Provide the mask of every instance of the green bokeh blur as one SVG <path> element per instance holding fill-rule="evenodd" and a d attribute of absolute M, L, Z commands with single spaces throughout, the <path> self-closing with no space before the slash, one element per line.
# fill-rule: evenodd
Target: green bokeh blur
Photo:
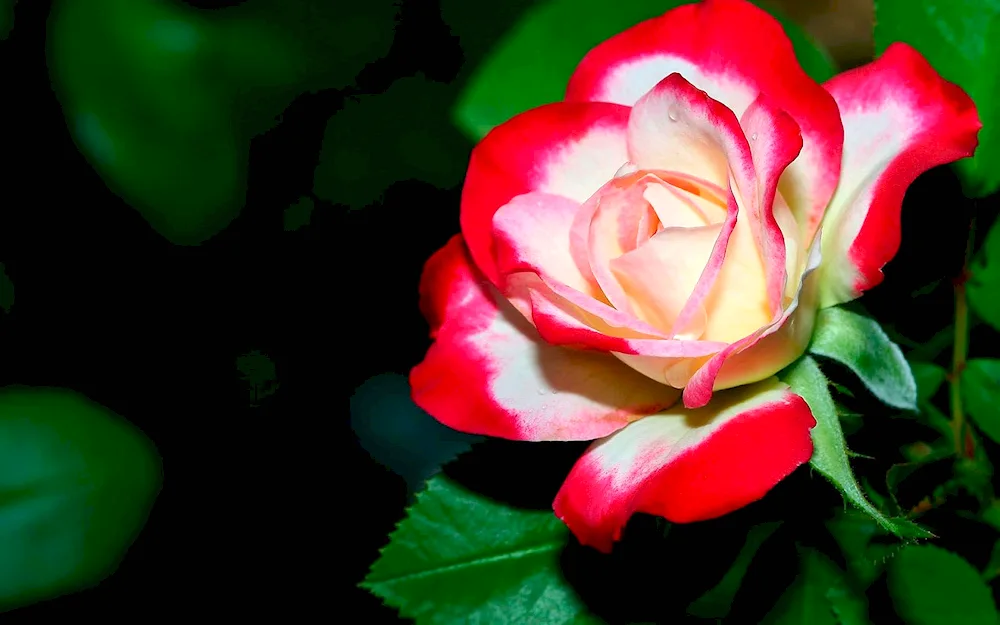
<path fill-rule="evenodd" d="M 116 415 L 72 391 L 43 388 L 9 387 L 0 390 L 0 554 L 0 611 L 94 585 L 113 571 L 143 525 L 161 484 L 161 461 L 152 443 L 141 432 Z"/>
<path fill-rule="evenodd" d="M 274 126 L 282 110 L 301 92 L 347 85 L 365 63 L 386 53 L 391 43 L 394 8 L 390 2 L 377 2 L 361 11 L 331 3 L 252 1 L 222 11 L 197 10 L 175 1 L 100 0 L 56 0 L 49 19 L 48 48 L 51 77 L 75 140 L 110 188 L 141 213 L 151 226 L 172 242 L 185 245 L 201 243 L 224 228 L 239 214 L 245 200 L 250 139 Z"/>

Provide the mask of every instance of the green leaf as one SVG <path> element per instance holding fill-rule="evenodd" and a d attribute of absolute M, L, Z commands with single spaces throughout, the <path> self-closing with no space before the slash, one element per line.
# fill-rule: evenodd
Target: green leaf
<path fill-rule="evenodd" d="M 886 487 L 892 501 L 894 510 L 898 514 L 904 510 L 904 505 L 899 503 L 898 496 L 898 491 L 900 486 L 906 479 L 920 468 L 921 463 L 907 463 L 903 464 L 895 464 L 890 467 L 886 474 Z"/>
<path fill-rule="evenodd" d="M 845 582 L 839 584 L 835 583 L 827 590 L 826 598 L 830 605 L 837 625 L 866 625 L 870 622 L 868 612 L 867 597 Z"/>
<path fill-rule="evenodd" d="M 405 180 L 419 180 L 443 189 L 460 186 L 467 164 L 469 146 L 465 138 L 453 127 L 447 116 L 448 107 L 455 97 L 451 87 L 419 76 L 401 78 L 380 93 L 360 96 L 349 101 L 328 120 L 319 160 L 315 169 L 313 192 L 317 198 L 357 209 L 377 202 L 391 184 Z M 372 140 L 372 128 L 378 128 L 379 140 Z"/>
<path fill-rule="evenodd" d="M 0 262 L 0 307 L 5 313 L 9 313 L 14 303 L 14 286 L 11 280 L 6 273 L 4 264 Z"/>
<path fill-rule="evenodd" d="M 813 339 L 808 350 L 813 354 L 832 359 L 850 369 L 873 395 L 885 404 L 901 409 L 917 410 L 917 387 L 909 365 L 898 346 L 891 341 L 875 320 L 839 307 L 831 307 L 820 311 L 817 317 Z"/>
<path fill-rule="evenodd" d="M 998 531 L 1000 531 L 1000 501 L 995 501 L 982 512 L 982 520 Z"/>
<path fill-rule="evenodd" d="M 783 380 L 807 402 L 817 423 L 811 432 L 814 448 L 811 466 L 830 480 L 846 499 L 868 514 L 888 531 L 902 538 L 923 538 L 933 536 L 921 527 L 905 519 L 889 518 L 883 514 L 868 501 L 855 479 L 849 463 L 846 444 L 827 381 L 815 360 L 807 355 L 785 370 Z"/>
<path fill-rule="evenodd" d="M 995 441 L 1000 443 L 1000 359 L 979 358 L 968 361 L 961 375 L 961 389 L 967 414 L 983 433 Z"/>
<path fill-rule="evenodd" d="M 253 350 L 240 356 L 236 360 L 236 368 L 240 372 L 242 380 L 246 383 L 251 407 L 258 407 L 263 399 L 274 394 L 280 386 L 277 378 L 275 365 L 269 357 L 258 350 Z"/>
<path fill-rule="evenodd" d="M 350 400 L 351 427 L 359 443 L 373 459 L 403 478 L 412 492 L 421 491 L 426 480 L 439 471 L 447 463 L 468 450 L 474 443 L 482 441 L 484 437 L 465 434 L 443 425 L 415 404 L 411 397 L 411 387 L 406 376 L 393 373 L 386 373 L 371 377 L 356 389 Z"/>
<path fill-rule="evenodd" d="M 949 449 L 931 455 L 919 462 L 893 464 L 886 473 L 886 486 L 891 498 L 893 510 L 897 513 L 902 513 L 918 504 L 924 498 L 934 496 L 941 485 L 949 481 L 952 477 L 954 465 L 953 451 Z"/>
<path fill-rule="evenodd" d="M 955 331 L 953 323 L 950 323 L 934 333 L 930 338 L 923 341 L 918 345 L 907 351 L 908 359 L 911 363 L 919 361 L 930 361 L 935 359 L 952 345 L 954 338 Z M 970 321 L 970 329 L 974 328 L 980 319 L 976 318 Z"/>
<path fill-rule="evenodd" d="M 559 565 L 559 555 L 567 540 L 568 530 L 550 511 L 531 511 L 512 508 L 471 492 L 438 474 L 430 480 L 398 527 L 362 585 L 400 611 L 402 617 L 415 619 L 417 623 L 529 623 L 547 624 L 585 622 L 590 618 L 586 608 L 562 576 Z"/>
<path fill-rule="evenodd" d="M 954 487 L 974 496 L 982 503 L 992 502 L 995 498 L 992 480 L 994 472 L 993 466 L 984 446 L 978 438 L 974 431 L 969 431 L 969 435 L 973 437 L 973 444 L 974 450 L 973 457 L 969 458 L 964 457 L 958 458 L 954 465 L 954 479 L 952 483 Z"/>
<path fill-rule="evenodd" d="M 6 610 L 92 586 L 112 573 L 144 524 L 161 484 L 161 463 L 154 446 L 142 433 L 118 416 L 73 391 L 45 388 L 7 387 L 0 390 L 0 554 L 0 609 Z"/>
<path fill-rule="evenodd" d="M 991 552 L 991 556 L 981 576 L 984 581 L 988 582 L 1000 575 L 1000 541 L 995 542 Z"/>
<path fill-rule="evenodd" d="M 917 404 L 930 401 L 934 396 L 947 377 L 947 371 L 942 367 L 933 363 L 911 361 L 909 364 L 917 389 Z"/>
<path fill-rule="evenodd" d="M 968 196 L 987 196 L 1000 186 L 1000 85 L 997 72 L 983 70 L 995 66 L 1000 60 L 1000 0 L 876 0 L 875 5 L 875 45 L 879 55 L 893 42 L 902 41 L 911 45 L 924 55 L 934 68 L 945 78 L 960 85 L 974 100 L 984 126 L 979 135 L 979 146 L 974 158 L 960 160 L 956 166 Z"/>
<path fill-rule="evenodd" d="M 688 607 L 688 613 L 699 618 L 712 619 L 720 619 L 727 616 L 737 593 L 750 565 L 761 546 L 774 532 L 780 526 L 780 522 L 767 522 L 752 527 L 747 534 L 746 542 L 736 558 L 733 564 L 717 585 L 708 591 Z"/>
<path fill-rule="evenodd" d="M 885 535 L 884 531 L 871 517 L 852 509 L 837 512 L 825 525 L 840 547 L 849 573 L 861 587 L 868 588 L 881 574 L 884 567 L 884 558 L 887 554 L 887 550 L 899 550 L 899 544 L 888 544 L 872 541 L 875 537 Z"/>
<path fill-rule="evenodd" d="M 392 1 L 374 0 L 361 3 L 248 1 L 227 10 L 201 11 L 177 2 L 136 2 L 132 0 L 59 0 L 51 4 L 46 41 L 51 82 L 76 145 L 110 189 L 143 215 L 154 229 L 175 244 L 197 245 L 221 231 L 239 214 L 245 204 L 251 139 L 276 125 L 279 115 L 301 93 L 351 85 L 358 71 L 390 50 L 396 7 Z"/>
<path fill-rule="evenodd" d="M 540 105 L 561 100 L 568 80 L 578 63 L 597 44 L 647 19 L 655 17 L 676 6 L 689 4 L 689 0 L 629 0 L 622 2 L 607 2 L 571 0 L 549 0 L 529 8 L 476 70 L 455 106 L 453 117 L 458 127 L 471 138 L 478 141 L 492 128 L 517 114 Z M 836 73 L 829 56 L 812 43 L 802 30 L 788 19 L 771 11 L 781 22 L 792 42 L 799 60 L 806 72 L 821 83 Z"/>
<path fill-rule="evenodd" d="M 14 25 L 15 11 L 15 5 L 18 0 L 2 0 L 0 3 L 0 39 L 5 39 L 9 36 L 10 32 Z"/>
<path fill-rule="evenodd" d="M 296 231 L 309 225 L 314 208 L 314 202 L 309 196 L 304 196 L 284 210 L 283 217 L 283 226 L 285 231 Z"/>
<path fill-rule="evenodd" d="M 800 564 L 799 572 L 794 582 L 778 601 L 762 622 L 763 625 L 862 625 L 868 623 L 867 602 L 864 595 L 850 584 L 848 576 L 828 557 L 815 549 L 799 546 Z"/>
<path fill-rule="evenodd" d="M 953 449 L 953 433 L 950 420 L 942 411 L 932 404 L 928 402 L 921 406 L 920 420 L 929 427 L 934 428 L 943 438 L 932 442 L 930 445 L 936 449 L 946 440 L 945 446 L 950 449 Z"/>
<path fill-rule="evenodd" d="M 994 329 L 1000 332 L 1000 218 L 993 223 L 981 248 L 976 255 L 970 267 L 970 277 L 966 284 L 967 294 L 971 309 Z"/>
<path fill-rule="evenodd" d="M 997 625 L 999 617 L 990 588 L 983 582 L 975 568 L 961 557 L 943 549 L 929 545 L 905 547 L 890 563 L 887 574 L 888 587 L 898 615 L 909 625 Z"/>

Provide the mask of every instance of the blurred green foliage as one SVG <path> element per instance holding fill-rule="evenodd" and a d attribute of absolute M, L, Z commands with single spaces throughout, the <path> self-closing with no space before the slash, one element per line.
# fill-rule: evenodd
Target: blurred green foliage
<path fill-rule="evenodd" d="M 567 82 L 577 64 L 589 50 L 609 37 L 641 21 L 655 17 L 674 7 L 690 3 L 685 0 L 636 0 L 614 3 L 592 2 L 583 7 L 578 0 L 553 0 L 534 4 L 496 46 L 486 60 L 478 67 L 456 103 L 453 113 L 454 123 L 476 142 L 495 126 L 528 109 L 562 99 Z M 816 80 L 821 82 L 835 75 L 835 67 L 829 55 L 812 41 L 799 26 L 785 18 L 765 2 L 755 2 L 778 18 L 792 42 L 799 60 L 806 72 Z"/>
<path fill-rule="evenodd" d="M 236 367 L 241 375 L 241 379 L 246 383 L 251 407 L 258 407 L 262 400 L 274 394 L 278 389 L 280 385 L 277 379 L 277 374 L 274 362 L 266 355 L 257 350 L 253 350 L 238 357 L 236 361 Z"/>
<path fill-rule="evenodd" d="M 160 489 L 161 471 L 160 457 L 150 441 L 134 427 L 102 407 L 73 392 L 60 389 L 9 387 L 0 390 L 0 555 L 0 609 L 9 609 L 90 586 L 112 573 L 139 532 Z"/>
<path fill-rule="evenodd" d="M 64 107 L 66 120 L 80 148 L 108 184 L 165 237 L 176 244 L 198 244 L 224 229 L 242 209 L 245 200 L 250 139 L 274 126 L 282 110 L 301 92 L 348 85 L 364 64 L 388 52 L 396 7 L 391 2 L 377 0 L 362 7 L 337 3 L 250 1 L 223 11 L 198 11 L 175 1 L 93 0 L 87 2 L 56 0 L 49 23 L 49 63 L 53 84 Z"/>

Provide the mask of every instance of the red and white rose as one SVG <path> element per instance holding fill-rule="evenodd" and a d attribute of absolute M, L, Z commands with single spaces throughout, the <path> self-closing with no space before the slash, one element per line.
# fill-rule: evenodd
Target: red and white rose
<path fill-rule="evenodd" d="M 607 551 L 633 512 L 652 513 L 680 523 L 717 517 L 758 499 L 812 455 L 811 429 L 816 423 L 806 402 L 773 376 L 806 352 L 818 309 L 854 299 L 882 280 L 881 269 L 900 247 L 900 207 L 907 186 L 924 170 L 973 154 L 980 125 L 974 104 L 960 88 L 943 80 L 913 48 L 895 43 L 876 61 L 818 85 L 803 72 L 781 27 L 772 17 L 744 0 L 707 0 L 671 10 L 607 40 L 586 55 L 571 78 L 564 101 L 529 110 L 492 130 L 473 151 L 461 200 L 461 233 L 428 260 L 420 285 L 421 304 L 436 340 L 410 377 L 415 401 L 438 420 L 460 431 L 528 441 L 596 440 L 571 471 L 553 506 L 582 542 Z"/>

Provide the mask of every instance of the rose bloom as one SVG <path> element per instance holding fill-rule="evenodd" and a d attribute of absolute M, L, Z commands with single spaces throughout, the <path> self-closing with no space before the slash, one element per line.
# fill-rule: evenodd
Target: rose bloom
<path fill-rule="evenodd" d="M 648 20 L 598 45 L 585 56 L 569 81 L 564 101 L 529 110 L 492 130 L 472 152 L 461 203 L 461 232 L 428 260 L 420 284 L 421 304 L 435 341 L 410 377 L 415 402 L 441 422 L 460 431 L 526 441 L 596 440 L 573 468 L 553 503 L 556 513 L 582 542 L 607 552 L 634 511 L 683 522 L 711 519 L 753 502 L 811 457 L 814 419 L 806 402 L 773 376 L 806 352 L 818 309 L 850 301 L 882 280 L 881 269 L 900 247 L 900 206 L 907 187 L 922 171 L 973 154 L 980 125 L 974 104 L 960 88 L 942 79 L 913 48 L 895 43 L 876 61 L 818 85 L 803 72 L 781 27 L 769 14 L 742 0 L 705 0 Z"/>

